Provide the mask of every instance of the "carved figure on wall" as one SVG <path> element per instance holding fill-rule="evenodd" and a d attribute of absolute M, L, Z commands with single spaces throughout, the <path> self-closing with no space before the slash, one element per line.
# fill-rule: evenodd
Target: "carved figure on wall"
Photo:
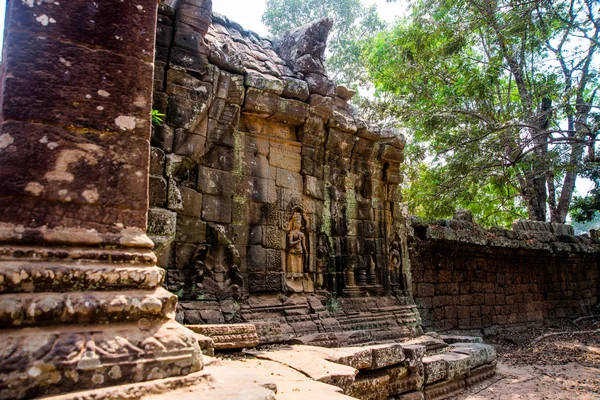
<path fill-rule="evenodd" d="M 294 207 L 287 229 L 287 254 L 285 275 L 288 287 L 297 292 L 308 291 L 313 291 L 308 289 L 309 285 L 312 290 L 312 281 L 310 278 L 309 258 L 307 234 L 307 228 L 308 222 L 300 207 Z"/>
<path fill-rule="evenodd" d="M 241 296 L 244 283 L 240 271 L 241 258 L 237 249 L 227 237 L 225 229 L 222 225 L 209 224 L 209 234 L 206 242 L 199 245 L 194 253 L 191 263 L 196 271 L 196 276 L 193 281 L 194 288 L 198 291 L 202 291 L 202 297 L 206 299 L 223 299 L 232 298 L 238 300 Z"/>
<path fill-rule="evenodd" d="M 318 235 L 318 239 L 316 253 L 316 266 L 315 289 L 325 289 L 325 274 L 328 267 L 330 254 L 328 236 L 322 232 Z"/>
<path fill-rule="evenodd" d="M 394 288 L 398 291 L 405 291 L 404 279 L 402 269 L 402 262 L 401 247 L 400 240 L 397 234 L 395 234 L 390 244 L 389 257 L 389 262 L 390 282 L 393 288 Z"/>

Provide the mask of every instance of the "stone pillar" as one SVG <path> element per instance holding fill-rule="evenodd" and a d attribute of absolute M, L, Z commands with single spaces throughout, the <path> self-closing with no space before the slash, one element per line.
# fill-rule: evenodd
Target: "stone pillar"
<path fill-rule="evenodd" d="M 173 320 L 177 298 L 160 286 L 165 272 L 156 267 L 151 241 L 145 235 L 148 195 L 149 142 L 156 7 L 156 0 L 74 0 L 55 2 L 44 0 L 17 0 L 8 2 L 1 84 L 0 172 L 0 398 L 25 398 L 187 374 L 202 368 L 199 348 L 193 333 Z"/>

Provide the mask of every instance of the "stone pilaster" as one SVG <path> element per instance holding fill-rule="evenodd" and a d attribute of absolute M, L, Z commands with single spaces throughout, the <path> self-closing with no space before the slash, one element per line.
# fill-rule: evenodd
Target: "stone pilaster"
<path fill-rule="evenodd" d="M 151 242 L 145 234 L 148 199 L 148 167 L 156 4 L 154 0 L 125 1 L 119 0 L 50 2 L 41 0 L 8 1 L 1 85 L 0 166 L 0 370 L 0 398 L 24 398 L 188 374 L 202 368 L 199 348 L 192 332 L 173 321 L 177 297 L 160 287 L 165 273 L 156 266 Z"/>

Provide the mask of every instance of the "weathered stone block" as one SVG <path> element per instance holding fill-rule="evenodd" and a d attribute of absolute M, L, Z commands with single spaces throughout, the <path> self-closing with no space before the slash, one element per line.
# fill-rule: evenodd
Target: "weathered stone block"
<path fill-rule="evenodd" d="M 184 215 L 196 217 L 200 217 L 202 209 L 202 194 L 201 194 L 190 188 L 186 187 L 180 187 L 179 189 L 181 193 L 182 203 L 182 210 L 179 212 Z"/>
<path fill-rule="evenodd" d="M 288 170 L 280 168 L 277 168 L 276 177 L 276 186 L 280 187 L 297 190 L 303 186 L 303 180 L 302 176 L 298 173 L 292 172 Z"/>
<path fill-rule="evenodd" d="M 248 270 L 252 272 L 257 272 L 266 271 L 267 267 L 267 250 L 261 246 L 253 245 L 247 247 L 247 262 Z"/>
<path fill-rule="evenodd" d="M 153 126 L 151 144 L 156 147 L 160 148 L 166 152 L 171 152 L 173 147 L 174 135 L 174 129 L 166 124 L 163 124 L 159 126 Z"/>
<path fill-rule="evenodd" d="M 225 197 L 209 195 L 204 195 L 202 203 L 202 218 L 206 221 L 220 223 L 231 223 L 231 199 Z"/>
<path fill-rule="evenodd" d="M 424 373 L 424 384 L 430 384 L 439 381 L 446 378 L 447 372 L 447 363 L 445 357 L 442 355 L 434 355 L 432 356 L 424 357 L 423 361 Z"/>
<path fill-rule="evenodd" d="M 333 111 L 333 112 L 329 119 L 328 118 L 327 126 L 331 128 L 345 132 L 351 133 L 355 133 L 357 131 L 357 127 L 353 117 L 346 113 L 341 113 L 337 111 Z"/>
<path fill-rule="evenodd" d="M 276 226 L 272 225 L 267 225 L 263 230 L 263 234 L 264 236 L 263 241 L 263 245 L 268 248 L 285 250 L 286 246 L 286 239 L 287 235 L 285 231 Z"/>
<path fill-rule="evenodd" d="M 323 121 L 327 121 L 333 113 L 333 99 L 330 97 L 325 97 L 318 94 L 311 94 L 310 99 L 309 97 L 310 112 L 321 117 Z"/>
<path fill-rule="evenodd" d="M 185 29 L 180 27 L 176 29 L 174 37 L 174 45 L 178 47 L 192 52 L 201 54 L 207 56 L 209 55 L 209 49 L 205 44 L 203 35 L 199 32 L 195 30 Z"/>
<path fill-rule="evenodd" d="M 231 172 L 224 171 L 207 167 L 200 166 L 198 172 L 198 190 L 206 194 L 226 197 L 230 197 L 239 190 L 240 176 Z"/>
<path fill-rule="evenodd" d="M 304 178 L 304 194 L 322 200 L 324 199 L 324 186 L 323 182 L 313 176 L 307 175 Z"/>
<path fill-rule="evenodd" d="M 266 118 L 274 114 L 278 111 L 280 97 L 275 94 L 266 92 L 253 88 L 249 88 L 246 93 L 246 99 L 243 106 L 242 111 L 251 115 L 254 115 L 262 118 Z"/>
<path fill-rule="evenodd" d="M 178 242 L 194 244 L 200 244 L 206 240 L 206 232 L 207 224 L 199 218 L 191 216 L 182 215 L 178 215 L 177 222 L 177 230 L 176 241 Z"/>
<path fill-rule="evenodd" d="M 268 119 L 275 121 L 282 122 L 288 125 L 295 126 L 305 123 L 308 113 L 309 107 L 306 103 L 295 100 L 281 98 L 279 102 L 278 108 L 274 114 Z"/>
<path fill-rule="evenodd" d="M 284 89 L 282 94 L 284 97 L 305 101 L 309 98 L 310 94 L 308 87 L 308 85 L 305 81 L 287 77 L 283 78 L 284 85 Z"/>
<path fill-rule="evenodd" d="M 176 228 L 177 214 L 171 211 L 161 208 L 150 207 L 148 213 L 148 225 L 147 232 L 149 235 L 160 236 L 174 236 L 176 232 Z"/>
<path fill-rule="evenodd" d="M 190 262 L 195 251 L 197 246 L 195 244 L 183 243 L 175 242 L 175 267 L 180 270 L 184 270 L 190 268 Z"/>
<path fill-rule="evenodd" d="M 172 179 L 169 179 L 168 182 L 167 205 L 168 208 L 175 211 L 183 211 L 183 198 L 180 190 L 178 186 L 176 181 Z"/>
<path fill-rule="evenodd" d="M 269 168 L 270 170 L 269 162 L 266 156 L 261 154 L 256 151 L 247 151 L 244 153 L 243 172 L 244 174 L 262 178 L 269 178 Z"/>
<path fill-rule="evenodd" d="M 182 67 L 189 71 L 193 71 L 203 75 L 208 72 L 209 64 L 207 56 L 199 53 L 190 51 L 176 47 L 172 47 L 170 54 L 170 65 L 174 67 Z"/>
<path fill-rule="evenodd" d="M 271 146 L 269 160 L 272 167 L 276 167 L 295 172 L 301 172 L 301 161 L 300 148 L 296 148 L 292 146 Z"/>
<path fill-rule="evenodd" d="M 282 94 L 284 89 L 284 83 L 280 80 L 270 75 L 266 75 L 256 71 L 249 70 L 245 78 L 245 85 L 248 87 L 254 88 L 268 93 L 272 93 L 278 96 Z"/>
<path fill-rule="evenodd" d="M 264 203 L 269 203 L 268 193 L 269 185 L 269 180 L 264 178 L 253 177 L 249 177 L 244 186 L 244 193 L 245 197 L 253 201 Z"/>
<path fill-rule="evenodd" d="M 245 97 L 244 77 L 239 75 L 231 75 L 231 81 L 229 87 L 229 91 L 227 97 L 227 101 L 231 103 L 236 104 L 240 106 L 244 103 Z"/>
<path fill-rule="evenodd" d="M 165 162 L 165 152 L 160 149 L 155 147 L 151 147 L 150 154 L 150 175 L 162 176 L 164 172 Z"/>
<path fill-rule="evenodd" d="M 335 91 L 335 87 L 329 79 L 324 75 L 317 73 L 310 72 L 305 75 L 305 80 L 308 84 L 309 92 L 312 94 L 318 94 L 324 96 L 332 96 Z"/>
<path fill-rule="evenodd" d="M 381 144 L 380 146 L 379 159 L 387 162 L 402 163 L 404 160 L 404 155 L 403 151 L 399 149 L 388 144 Z"/>
<path fill-rule="evenodd" d="M 329 149 L 335 149 L 335 151 L 348 154 L 351 153 L 354 147 L 354 136 L 350 133 L 341 131 L 336 129 L 330 128 L 327 135 L 326 148 Z"/>
<path fill-rule="evenodd" d="M 149 176 L 149 203 L 151 206 L 164 207 L 166 203 L 167 197 L 167 181 L 161 176 Z"/>

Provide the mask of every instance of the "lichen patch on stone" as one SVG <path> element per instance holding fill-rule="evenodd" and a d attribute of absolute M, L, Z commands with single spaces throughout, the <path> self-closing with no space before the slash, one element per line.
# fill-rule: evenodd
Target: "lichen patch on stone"
<path fill-rule="evenodd" d="M 37 21 L 44 26 L 46 26 L 50 23 L 56 23 L 56 20 L 51 17 L 49 17 L 45 14 L 39 15 L 41 16 L 36 17 L 36 21 Z"/>
<path fill-rule="evenodd" d="M 136 118 L 132 116 L 127 116 L 121 115 L 115 119 L 115 123 L 119 129 L 124 130 L 122 131 L 129 130 L 134 130 L 136 127 Z"/>
<path fill-rule="evenodd" d="M 90 189 L 82 191 L 82 195 L 89 203 L 94 203 L 98 201 L 100 197 L 96 188 L 92 189 Z"/>
<path fill-rule="evenodd" d="M 38 196 L 45 190 L 44 186 L 37 182 L 29 182 L 25 188 L 25 191 L 29 192 L 36 196 Z"/>
<path fill-rule="evenodd" d="M 6 149 L 7 147 L 13 143 L 14 143 L 14 139 L 10 134 L 6 133 L 1 135 L 0 136 L 0 150 Z"/>

